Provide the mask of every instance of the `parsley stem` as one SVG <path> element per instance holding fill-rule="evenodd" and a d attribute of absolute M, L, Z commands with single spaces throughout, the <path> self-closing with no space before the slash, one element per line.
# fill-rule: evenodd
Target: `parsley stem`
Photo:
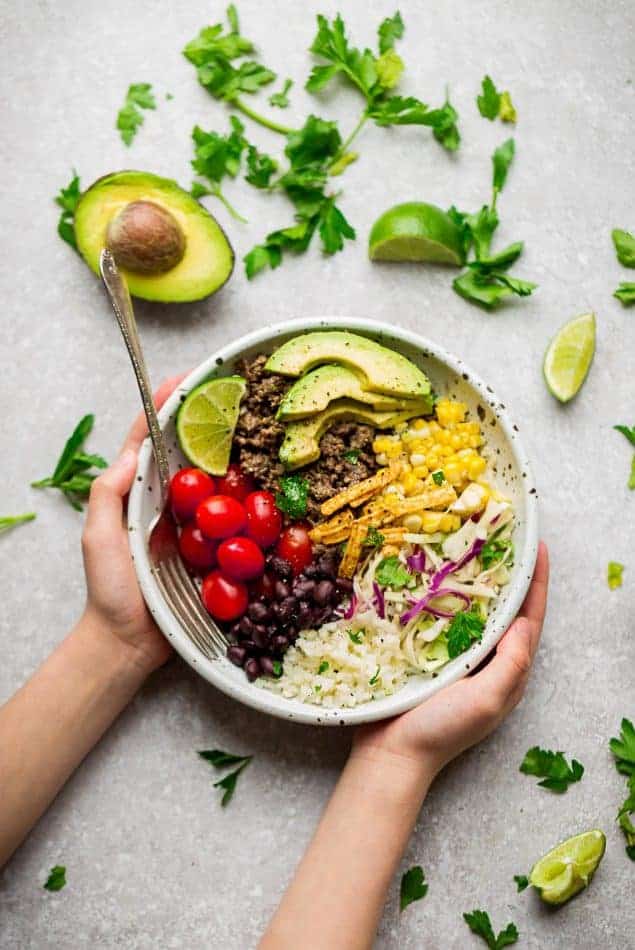
<path fill-rule="evenodd" d="M 245 218 L 235 209 L 224 195 L 218 186 L 213 189 L 213 195 L 222 203 L 233 218 L 244 224 L 248 223 L 246 218 Z"/>
<path fill-rule="evenodd" d="M 330 169 L 347 151 L 351 144 L 363 127 L 368 119 L 368 115 L 366 111 L 364 111 L 354 129 L 342 144 L 336 155 L 329 164 Z"/>
<path fill-rule="evenodd" d="M 261 115 L 253 110 L 239 98 L 231 100 L 231 104 L 245 115 L 266 128 L 283 135 L 287 135 L 293 130 L 276 122 L 273 120 Z"/>

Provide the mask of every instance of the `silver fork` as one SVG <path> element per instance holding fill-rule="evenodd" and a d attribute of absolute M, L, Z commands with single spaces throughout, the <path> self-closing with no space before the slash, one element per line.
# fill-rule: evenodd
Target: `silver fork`
<path fill-rule="evenodd" d="M 228 642 L 225 636 L 203 607 L 198 590 L 187 571 L 179 554 L 177 531 L 169 506 L 169 491 L 170 475 L 167 451 L 155 408 L 131 300 L 125 280 L 119 272 L 112 254 L 108 249 L 103 249 L 100 256 L 100 271 L 133 366 L 146 417 L 160 485 L 160 511 L 148 527 L 148 547 L 154 577 L 168 605 L 189 638 L 208 658 L 214 659 L 225 655 Z"/>

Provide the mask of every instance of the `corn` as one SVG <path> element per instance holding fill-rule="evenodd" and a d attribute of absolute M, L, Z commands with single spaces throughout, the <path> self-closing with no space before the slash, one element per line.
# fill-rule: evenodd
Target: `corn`
<path fill-rule="evenodd" d="M 454 449 L 458 449 L 462 447 L 463 443 L 463 438 L 458 432 L 452 433 L 450 443 Z"/>
<path fill-rule="evenodd" d="M 444 467 L 444 473 L 446 478 L 453 486 L 461 482 L 462 478 L 462 473 L 460 464 L 455 461 L 448 461 Z"/>
<path fill-rule="evenodd" d="M 424 479 L 428 477 L 429 471 L 425 464 L 414 465 L 412 469 L 413 474 L 419 479 Z"/>
<path fill-rule="evenodd" d="M 416 533 L 416 532 L 420 531 L 422 524 L 422 519 L 420 515 L 416 514 L 411 514 L 404 517 L 402 521 L 402 524 L 408 532 Z"/>
<path fill-rule="evenodd" d="M 376 456 L 376 460 L 379 466 L 384 466 L 388 465 L 388 458 L 386 454 L 382 453 L 378 453 Z"/>
<path fill-rule="evenodd" d="M 439 466 L 439 458 L 438 454 L 434 452 L 430 452 L 426 458 L 426 463 L 428 467 L 431 471 L 436 470 Z"/>
<path fill-rule="evenodd" d="M 458 515 L 447 513 L 443 513 L 440 519 L 438 530 L 447 533 L 458 530 L 461 525 L 461 520 Z"/>
<path fill-rule="evenodd" d="M 462 423 L 468 408 L 465 404 L 447 399 L 442 399 L 437 402 L 435 409 L 437 418 L 440 424 L 445 427 L 457 423 Z"/>
<path fill-rule="evenodd" d="M 421 520 L 421 528 L 426 533 L 432 533 L 438 530 L 443 514 L 442 512 L 425 511 L 420 514 Z"/>
<path fill-rule="evenodd" d="M 387 436 L 383 436 L 375 439 L 373 443 L 373 449 L 375 453 L 388 453 L 394 443 L 394 440 Z"/>
<path fill-rule="evenodd" d="M 396 494 L 402 496 L 404 494 L 402 485 L 397 485 L 393 483 L 387 486 L 385 490 L 385 494 Z"/>
<path fill-rule="evenodd" d="M 413 471 L 412 465 L 407 462 L 405 460 L 401 462 L 401 473 L 402 475 Z"/>
<path fill-rule="evenodd" d="M 442 458 L 446 458 L 446 459 L 450 457 L 454 454 L 452 448 L 448 445 L 441 445 L 438 450 L 439 454 Z"/>
<path fill-rule="evenodd" d="M 479 456 L 476 456 L 467 463 L 467 470 L 471 480 L 476 480 L 485 471 L 486 463 L 484 459 Z"/>
<path fill-rule="evenodd" d="M 423 418 L 419 418 L 412 421 L 411 420 L 411 424 L 414 429 L 419 430 L 427 429 L 428 425 L 427 421 Z"/>
<path fill-rule="evenodd" d="M 469 438 L 468 443 L 470 446 L 475 448 L 481 445 L 482 440 L 480 435 L 470 435 Z"/>
<path fill-rule="evenodd" d="M 425 464 L 425 454 L 418 452 L 412 452 L 410 455 L 410 462 L 413 466 L 417 466 Z"/>

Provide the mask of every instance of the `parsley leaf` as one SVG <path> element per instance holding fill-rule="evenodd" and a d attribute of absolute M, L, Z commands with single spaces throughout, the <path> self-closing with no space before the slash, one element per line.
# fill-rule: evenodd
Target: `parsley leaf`
<path fill-rule="evenodd" d="M 635 283 L 621 282 L 613 295 L 616 298 L 625 306 L 629 306 L 635 303 Z"/>
<path fill-rule="evenodd" d="M 324 660 L 322 661 L 321 661 L 317 671 L 319 675 L 323 674 L 329 670 L 329 665 L 328 661 Z"/>
<path fill-rule="evenodd" d="M 356 233 L 341 211 L 334 203 L 335 198 L 329 198 L 322 206 L 320 210 L 318 227 L 324 253 L 330 255 L 341 250 L 345 239 L 355 239 Z"/>
<path fill-rule="evenodd" d="M 132 142 L 140 125 L 143 125 L 144 118 L 141 109 L 148 110 L 156 110 L 156 103 L 151 84 L 147 83 L 138 83 L 129 86 L 124 105 L 120 110 L 117 116 L 116 127 L 120 132 L 123 142 L 129 146 Z"/>
<path fill-rule="evenodd" d="M 509 91 L 499 92 L 491 78 L 487 74 L 482 81 L 482 91 L 476 100 L 479 112 L 484 117 L 492 121 L 498 117 L 504 122 L 515 123 L 517 116 Z"/>
<path fill-rule="evenodd" d="M 443 470 L 439 470 L 432 473 L 432 477 L 433 481 L 436 485 L 441 485 L 445 480 L 445 476 Z"/>
<path fill-rule="evenodd" d="M 629 427 L 626 425 L 614 425 L 613 428 L 625 436 L 631 444 L 635 446 L 635 426 Z"/>
<path fill-rule="evenodd" d="M 211 194 L 220 200 L 231 214 L 239 220 L 245 221 L 226 199 L 221 190 L 220 183 L 225 176 L 235 178 L 239 172 L 243 153 L 250 146 L 244 136 L 244 125 L 234 116 L 230 116 L 231 131 L 225 137 L 214 131 L 206 132 L 198 126 L 193 127 L 192 134 L 195 156 L 191 163 L 194 172 L 200 176 L 206 178 L 210 184 L 202 186 L 208 190 L 203 191 L 199 182 L 192 185 L 192 194 L 197 198 L 204 194 Z"/>
<path fill-rule="evenodd" d="M 97 453 L 88 455 L 82 451 L 84 443 L 91 432 L 94 424 L 94 415 L 88 414 L 82 418 L 67 441 L 51 476 L 32 482 L 30 487 L 39 488 L 53 487 L 60 490 L 75 510 L 82 511 L 82 501 L 88 498 L 93 480 L 97 477 L 97 473 L 89 472 L 91 468 L 105 469 L 109 463 Z"/>
<path fill-rule="evenodd" d="M 480 557 L 484 569 L 486 570 L 502 560 L 506 553 L 511 550 L 513 559 L 513 543 L 511 538 L 501 539 L 499 536 L 504 527 L 493 534 L 482 548 Z"/>
<path fill-rule="evenodd" d="M 43 887 L 52 892 L 56 892 L 62 889 L 66 884 L 66 866 L 55 865 L 50 871 L 47 879 Z"/>
<path fill-rule="evenodd" d="M 73 177 L 66 188 L 61 188 L 59 194 L 55 197 L 55 201 L 62 210 L 58 223 L 57 231 L 60 237 L 77 251 L 77 246 L 74 227 L 74 215 L 81 196 L 80 183 L 80 179 L 76 171 L 73 169 Z"/>
<path fill-rule="evenodd" d="M 374 686 L 378 681 L 380 677 L 380 666 L 377 666 L 376 670 L 372 677 L 369 680 L 369 685 Z"/>
<path fill-rule="evenodd" d="M 425 881 L 425 875 L 421 866 L 413 866 L 402 875 L 400 887 L 400 912 L 402 912 L 408 905 L 425 897 L 428 890 L 428 885 Z"/>
<path fill-rule="evenodd" d="M 474 610 L 458 612 L 452 619 L 447 630 L 448 655 L 450 659 L 455 658 L 469 649 L 472 643 L 481 640 L 485 624 L 483 618 Z"/>
<path fill-rule="evenodd" d="M 428 115 L 428 106 L 413 96 L 405 97 L 395 95 L 374 103 L 368 112 L 369 117 L 373 119 L 377 125 L 382 126 L 399 125 L 424 124 L 424 120 Z"/>
<path fill-rule="evenodd" d="M 203 750 L 198 752 L 199 756 L 215 767 L 220 769 L 235 765 L 239 766 L 232 772 L 227 774 L 221 779 L 214 783 L 214 787 L 222 788 L 224 792 L 221 799 L 221 806 L 225 807 L 232 799 L 240 774 L 250 763 L 253 757 L 252 755 L 244 756 L 237 755 L 217 749 Z"/>
<path fill-rule="evenodd" d="M 309 167 L 313 168 L 316 163 L 320 166 L 338 153 L 341 143 L 341 137 L 336 122 L 322 119 L 314 115 L 310 115 L 302 127 L 289 133 L 285 152 L 293 169 Z"/>
<path fill-rule="evenodd" d="M 276 504 L 278 508 L 292 518 L 296 519 L 304 517 L 307 511 L 307 500 L 309 485 L 308 480 L 300 475 L 296 474 L 294 475 L 284 476 L 281 480 L 281 489 L 276 496 Z"/>
<path fill-rule="evenodd" d="M 580 780 L 584 773 L 584 766 L 573 758 L 570 767 L 561 751 L 555 752 L 548 750 L 543 750 L 537 745 L 528 750 L 520 767 L 520 771 L 525 774 L 537 776 L 544 779 L 537 785 L 558 793 L 563 793 L 567 791 L 569 785 Z"/>
<path fill-rule="evenodd" d="M 402 38 L 404 33 L 405 27 L 400 12 L 398 11 L 391 17 L 385 18 L 380 25 L 378 29 L 379 47 L 380 54 L 383 54 L 394 47 L 395 41 Z"/>
<path fill-rule="evenodd" d="M 288 92 L 289 92 L 293 85 L 293 81 L 289 78 L 284 81 L 283 89 L 280 91 L 271 95 L 268 101 L 271 106 L 283 109 L 289 106 Z"/>
<path fill-rule="evenodd" d="M 510 138 L 497 148 L 492 156 L 493 170 L 493 187 L 495 192 L 501 192 L 506 181 L 508 171 L 514 157 L 515 149 L 515 143 L 513 138 Z"/>
<path fill-rule="evenodd" d="M 384 544 L 385 538 L 383 534 L 378 529 L 372 525 L 369 525 L 366 537 L 364 541 L 364 546 L 373 547 L 380 547 Z"/>
<path fill-rule="evenodd" d="M 313 54 L 327 60 L 331 65 L 314 67 L 305 86 L 308 91 L 315 92 L 323 88 L 339 73 L 343 73 L 362 93 L 368 99 L 372 98 L 371 92 L 377 81 L 377 74 L 375 66 L 375 59 L 371 51 L 367 49 L 361 51 L 349 46 L 344 23 L 339 12 L 331 24 L 321 13 L 317 15 L 318 29 L 310 49 Z"/>
<path fill-rule="evenodd" d="M 614 229 L 611 233 L 617 256 L 619 262 L 623 265 L 630 268 L 635 268 L 635 236 L 627 231 L 619 229 Z"/>
<path fill-rule="evenodd" d="M 631 819 L 631 815 L 635 814 L 635 728 L 630 720 L 624 718 L 621 723 L 621 730 L 619 738 L 612 738 L 609 743 L 610 749 L 615 759 L 616 768 L 619 773 L 627 776 L 629 794 L 618 811 L 617 820 L 626 838 L 626 853 L 631 860 L 635 861 L 635 826 Z"/>
<path fill-rule="evenodd" d="M 364 630 L 355 631 L 349 630 L 348 633 L 350 639 L 353 644 L 359 645 L 363 642 Z"/>
<path fill-rule="evenodd" d="M 360 450 L 350 450 L 345 452 L 343 456 L 345 460 L 354 465 L 356 465 L 359 459 L 360 454 Z"/>
<path fill-rule="evenodd" d="M 271 178 L 277 169 L 277 165 L 276 161 L 266 154 L 258 151 L 253 145 L 249 145 L 247 153 L 247 166 L 248 172 L 245 176 L 245 180 L 249 183 L 258 188 L 264 189 L 269 187 Z"/>
<path fill-rule="evenodd" d="M 36 513 L 25 513 L 25 514 L 14 516 L 0 516 L 0 534 L 20 524 L 34 520 L 36 517 Z"/>
<path fill-rule="evenodd" d="M 514 875 L 514 880 L 517 886 L 517 892 L 519 893 L 525 890 L 529 885 L 529 878 L 525 875 Z"/>
<path fill-rule="evenodd" d="M 392 555 L 381 560 L 375 572 L 375 580 L 383 587 L 389 587 L 395 590 L 398 590 L 409 585 L 413 579 L 412 576 L 396 555 Z"/>
<path fill-rule="evenodd" d="M 446 96 L 446 101 L 441 108 L 428 111 L 422 119 L 421 124 L 432 128 L 434 138 L 448 151 L 453 152 L 458 149 L 460 142 L 460 135 L 457 124 L 458 114 Z"/>
<path fill-rule="evenodd" d="M 623 582 L 623 577 L 624 565 L 618 562 L 613 561 L 609 561 L 607 568 L 607 581 L 609 589 L 613 590 L 622 586 Z"/>
<path fill-rule="evenodd" d="M 488 913 L 482 910 L 476 909 L 470 913 L 464 913 L 463 917 L 472 932 L 481 937 L 491 950 L 501 950 L 505 947 L 516 943 L 518 939 L 518 931 L 516 927 L 513 923 L 509 923 L 505 929 L 500 931 L 497 937 L 495 936 Z"/>
<path fill-rule="evenodd" d="M 281 678 L 283 671 L 283 663 L 279 660 L 273 660 L 272 665 L 272 670 L 274 678 Z"/>

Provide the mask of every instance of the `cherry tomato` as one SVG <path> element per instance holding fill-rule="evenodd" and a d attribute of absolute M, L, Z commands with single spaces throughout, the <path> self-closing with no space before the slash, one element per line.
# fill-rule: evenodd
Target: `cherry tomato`
<path fill-rule="evenodd" d="M 220 571 L 214 570 L 205 577 L 202 583 L 201 598 L 206 609 L 215 619 L 223 621 L 231 621 L 236 619 L 244 613 L 248 604 L 248 590 L 244 583 L 233 580 Z"/>
<path fill-rule="evenodd" d="M 247 534 L 259 545 L 263 548 L 269 548 L 279 537 L 282 526 L 282 516 L 275 504 L 274 496 L 270 493 L 265 491 L 257 491 L 249 494 L 245 502 L 245 506 L 247 513 Z"/>
<path fill-rule="evenodd" d="M 230 497 L 222 495 L 215 495 L 203 500 L 196 510 L 196 523 L 206 538 L 221 539 L 239 534 L 244 528 L 247 520 L 247 514 L 245 508 L 241 503 Z"/>
<path fill-rule="evenodd" d="M 263 573 L 265 564 L 264 554 L 254 541 L 246 537 L 233 537 L 223 541 L 218 548 L 217 557 L 220 568 L 229 576 L 237 580 L 249 580 L 259 576 Z"/>
<path fill-rule="evenodd" d="M 295 576 L 299 575 L 311 563 L 313 555 L 312 544 L 306 527 L 300 524 L 294 524 L 284 529 L 276 546 L 276 553 L 291 564 Z"/>
<path fill-rule="evenodd" d="M 193 518 L 199 504 L 205 499 L 214 494 L 215 490 L 215 483 L 213 478 L 198 468 L 187 468 L 179 471 L 172 477 L 170 485 L 170 497 L 172 509 L 175 516 L 179 521 L 186 521 Z"/>
<path fill-rule="evenodd" d="M 272 573 L 265 572 L 262 576 L 257 579 L 250 587 L 252 599 L 262 598 L 266 601 L 274 598 L 275 584 L 276 577 Z"/>
<path fill-rule="evenodd" d="M 238 464 L 230 464 L 225 476 L 218 480 L 217 488 L 219 493 L 236 499 L 241 502 L 244 502 L 249 494 L 253 492 L 255 487 L 253 479 L 250 475 L 242 471 Z"/>
<path fill-rule="evenodd" d="M 190 565 L 197 568 L 209 570 L 216 564 L 216 543 L 205 537 L 197 526 L 192 520 L 183 526 L 179 538 L 179 550 L 184 560 Z"/>

